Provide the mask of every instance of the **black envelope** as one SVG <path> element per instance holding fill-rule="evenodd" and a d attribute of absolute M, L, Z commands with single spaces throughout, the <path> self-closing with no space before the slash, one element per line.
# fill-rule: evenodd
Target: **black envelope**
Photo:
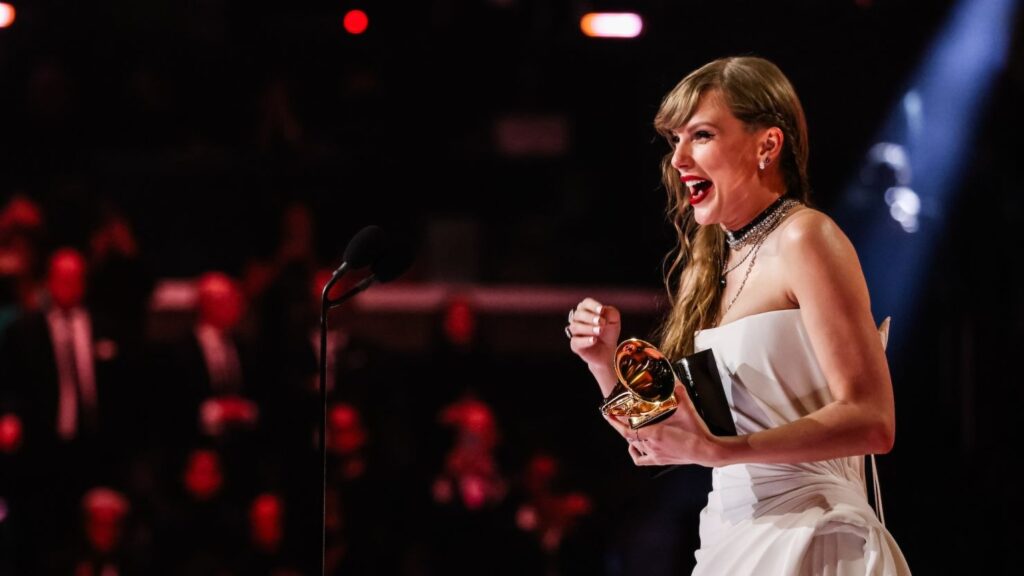
<path fill-rule="evenodd" d="M 713 352 L 711 348 L 685 357 L 674 364 L 676 375 L 683 383 L 697 412 L 707 425 L 711 433 L 717 436 L 735 436 L 737 433 Z"/>
<path fill-rule="evenodd" d="M 711 348 L 688 356 L 674 363 L 673 368 L 677 376 L 684 386 L 698 414 L 704 421 L 714 436 L 736 436 L 737 432 L 730 410 L 714 355 Z M 658 479 L 681 466 L 679 465 L 655 466 L 651 479 Z"/>

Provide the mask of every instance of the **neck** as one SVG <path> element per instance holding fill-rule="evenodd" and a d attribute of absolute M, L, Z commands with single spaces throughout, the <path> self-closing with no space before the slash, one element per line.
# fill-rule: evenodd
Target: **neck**
<path fill-rule="evenodd" d="M 765 195 L 752 202 L 742 211 L 741 215 L 729 222 L 724 222 L 720 224 L 723 231 L 730 232 L 736 232 L 748 225 L 784 195 L 773 193 L 770 195 Z"/>
<path fill-rule="evenodd" d="M 753 243 L 759 245 L 764 239 L 779 223 L 792 208 L 800 203 L 796 200 L 780 197 L 754 217 L 751 221 L 736 231 L 725 230 L 726 240 L 729 249 L 738 249 Z"/>

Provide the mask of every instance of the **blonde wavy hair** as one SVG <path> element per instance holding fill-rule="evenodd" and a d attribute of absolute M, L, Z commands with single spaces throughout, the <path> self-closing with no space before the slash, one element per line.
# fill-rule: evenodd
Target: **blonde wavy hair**
<path fill-rule="evenodd" d="M 673 131 L 685 125 L 694 112 L 702 95 L 713 90 L 719 91 L 733 114 L 751 130 L 777 126 L 785 136 L 779 164 L 787 189 L 785 195 L 807 203 L 810 190 L 807 176 L 808 140 L 805 116 L 794 88 L 778 67 L 765 59 L 754 57 L 730 57 L 713 61 L 690 73 L 665 96 L 654 119 L 654 127 L 671 144 Z M 720 270 L 727 256 L 724 232 L 719 225 L 701 226 L 695 222 L 687 197 L 687 192 L 671 162 L 672 150 L 662 160 L 663 183 L 668 196 L 667 215 L 677 232 L 678 242 L 663 261 L 664 282 L 671 307 L 658 330 L 661 351 L 674 360 L 693 352 L 693 341 L 696 331 L 715 325 L 721 299 Z"/>

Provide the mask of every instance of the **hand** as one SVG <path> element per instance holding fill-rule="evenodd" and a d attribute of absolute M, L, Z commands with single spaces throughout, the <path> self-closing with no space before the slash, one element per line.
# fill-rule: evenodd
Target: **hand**
<path fill-rule="evenodd" d="M 696 464 L 708 466 L 716 465 L 721 446 L 718 438 L 711 434 L 706 425 L 697 413 L 686 391 L 678 381 L 674 392 L 680 404 L 674 413 L 661 422 L 635 430 L 631 429 L 628 423 L 611 416 L 604 416 L 611 426 L 618 431 L 629 444 L 628 452 L 637 466 L 657 465 Z"/>
<path fill-rule="evenodd" d="M 621 317 L 619 311 L 611 306 L 605 306 L 591 298 L 585 298 L 573 309 L 571 321 L 567 327 L 572 336 L 570 343 L 571 350 L 587 363 L 592 368 L 609 369 L 618 341 L 621 329 Z"/>
<path fill-rule="evenodd" d="M 200 424 L 204 433 L 213 436 L 218 436 L 224 433 L 230 428 L 237 428 L 252 427 L 258 422 L 258 409 L 254 402 L 238 396 L 230 395 L 207 398 L 201 403 L 200 410 Z"/>
<path fill-rule="evenodd" d="M 227 421 L 252 426 L 258 422 L 258 408 L 254 402 L 240 396 L 234 395 L 229 395 L 221 398 L 221 406 L 224 412 L 224 416 Z"/>

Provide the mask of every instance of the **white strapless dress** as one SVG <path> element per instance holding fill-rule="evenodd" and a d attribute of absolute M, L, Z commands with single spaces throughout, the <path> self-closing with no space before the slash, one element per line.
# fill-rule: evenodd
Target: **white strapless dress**
<path fill-rule="evenodd" d="M 867 502 L 863 456 L 797 464 L 738 464 L 712 469 L 712 490 L 700 518 L 701 547 L 696 552 L 695 575 L 902 575 L 911 573 L 900 550 Z M 786 424 L 819 409 L 833 400 L 797 308 L 756 314 L 716 328 L 702 330 L 695 336 L 695 350 L 713 349 L 739 435 L 748 434 Z"/>

